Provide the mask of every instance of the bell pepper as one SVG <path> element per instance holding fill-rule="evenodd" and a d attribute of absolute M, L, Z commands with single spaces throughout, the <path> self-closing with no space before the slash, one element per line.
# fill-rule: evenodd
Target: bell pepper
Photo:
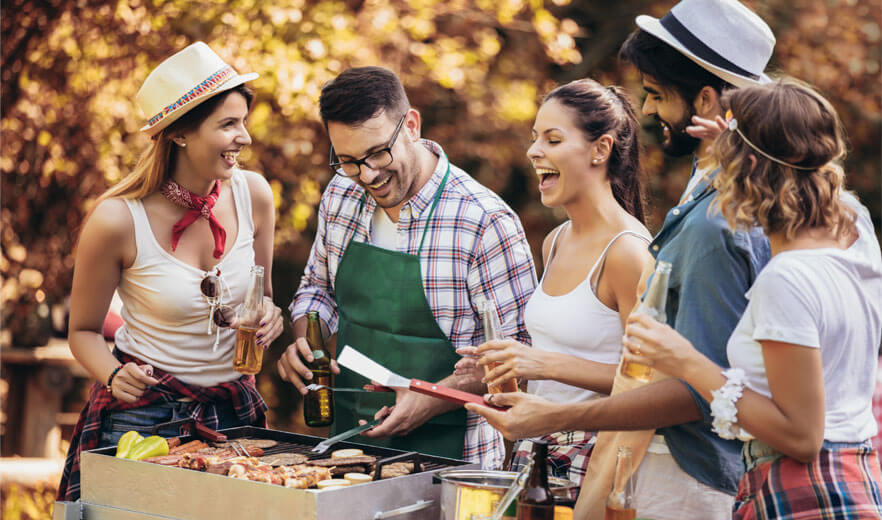
<path fill-rule="evenodd" d="M 117 446 L 116 453 L 116 458 L 127 458 L 133 446 L 145 438 L 136 431 L 132 430 L 125 433 L 120 439 Z"/>
<path fill-rule="evenodd" d="M 158 456 L 163 456 L 169 454 L 169 447 L 165 438 L 156 435 L 152 435 L 142 440 L 132 447 L 126 458 L 134 460 L 143 460 L 147 458 Z"/>

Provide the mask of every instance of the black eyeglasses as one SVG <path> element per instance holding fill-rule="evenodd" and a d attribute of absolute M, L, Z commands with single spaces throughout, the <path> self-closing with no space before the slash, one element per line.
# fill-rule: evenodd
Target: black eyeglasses
<path fill-rule="evenodd" d="M 363 164 L 372 169 L 378 169 L 386 167 L 393 162 L 393 158 L 391 149 L 395 142 L 405 119 L 407 112 L 401 118 L 397 125 L 387 146 L 365 156 L 361 159 L 349 161 L 340 161 L 331 144 L 329 156 L 329 166 L 335 174 L 341 175 L 347 177 L 354 177 L 360 174 L 361 165 Z"/>
<path fill-rule="evenodd" d="M 207 272 L 200 282 L 200 289 L 203 295 L 207 300 L 211 307 L 209 318 L 208 333 L 212 333 L 211 326 L 212 321 L 218 327 L 225 328 L 230 326 L 235 315 L 235 311 L 232 306 L 220 303 L 222 290 L 221 289 L 220 271 L 218 268 L 215 272 Z"/>

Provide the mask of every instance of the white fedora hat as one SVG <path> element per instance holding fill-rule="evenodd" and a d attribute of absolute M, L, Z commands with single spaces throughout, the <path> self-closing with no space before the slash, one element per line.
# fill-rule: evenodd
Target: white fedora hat
<path fill-rule="evenodd" d="M 148 76 L 136 96 L 136 102 L 147 119 L 147 124 L 139 130 L 153 136 L 196 106 L 215 95 L 257 78 L 259 74 L 251 73 L 240 75 L 203 42 L 195 42 L 160 63 Z"/>
<path fill-rule="evenodd" d="M 736 0 L 682 0 L 671 9 L 669 13 L 660 19 L 645 15 L 638 16 L 635 21 L 640 28 L 665 42 L 713 74 L 736 86 L 747 86 L 771 81 L 764 71 L 772 54 L 776 40 L 770 28 L 760 17 Z"/>

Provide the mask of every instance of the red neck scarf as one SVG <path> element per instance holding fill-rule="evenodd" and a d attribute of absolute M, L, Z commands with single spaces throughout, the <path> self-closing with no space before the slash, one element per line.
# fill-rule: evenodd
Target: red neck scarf
<path fill-rule="evenodd" d="M 225 249 L 226 233 L 217 218 L 213 215 L 212 210 L 218 199 L 220 190 L 220 182 L 216 181 L 209 194 L 204 197 L 195 194 L 169 178 L 161 187 L 160 191 L 168 200 L 182 207 L 190 209 L 172 228 L 172 250 L 175 250 L 179 240 L 186 228 L 194 222 L 201 216 L 207 219 L 214 239 L 215 247 L 213 254 L 214 258 L 220 259 Z"/>

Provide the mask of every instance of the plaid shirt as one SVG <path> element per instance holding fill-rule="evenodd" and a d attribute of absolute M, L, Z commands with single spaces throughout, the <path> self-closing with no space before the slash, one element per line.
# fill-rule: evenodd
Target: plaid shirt
<path fill-rule="evenodd" d="M 99 447 L 103 415 L 107 412 L 139 408 L 158 402 L 169 402 L 185 397 L 204 405 L 193 408 L 193 418 L 212 429 L 218 429 L 216 410 L 212 403 L 218 401 L 231 401 L 237 417 L 243 425 L 266 427 L 265 411 L 267 406 L 255 387 L 255 377 L 250 375 L 211 387 L 201 387 L 184 383 L 162 370 L 154 368 L 154 377 L 159 380 L 159 384 L 149 387 L 135 403 L 126 403 L 114 398 L 102 383 L 96 382 L 91 387 L 89 399 L 81 413 L 71 439 L 56 500 L 77 501 L 80 496 L 80 453 Z M 117 350 L 115 354 L 122 363 L 135 362 L 141 364 L 141 360 Z"/>
<path fill-rule="evenodd" d="M 518 217 L 500 198 L 454 165 L 450 165 L 450 175 L 434 212 L 420 256 L 426 298 L 436 320 L 455 348 L 481 344 L 484 340 L 477 304 L 488 297 L 496 302 L 504 334 L 526 344 L 530 343 L 523 317 L 523 310 L 537 282 L 530 249 Z M 365 190 L 351 179 L 336 175 L 328 185 L 320 203 L 317 233 L 301 283 L 289 308 L 293 320 L 315 309 L 333 332 L 338 328 L 334 283 L 341 258 L 350 240 L 369 242 L 371 220 L 377 205 L 373 197 L 364 197 Z M 434 196 L 450 163 L 438 143 L 422 140 L 423 145 L 440 157 L 432 177 L 401 209 L 398 222 L 398 252 L 417 254 Z M 481 418 L 469 413 L 464 454 L 465 460 L 480 461 L 486 467 L 501 465 L 503 449 L 500 436 Z"/>

